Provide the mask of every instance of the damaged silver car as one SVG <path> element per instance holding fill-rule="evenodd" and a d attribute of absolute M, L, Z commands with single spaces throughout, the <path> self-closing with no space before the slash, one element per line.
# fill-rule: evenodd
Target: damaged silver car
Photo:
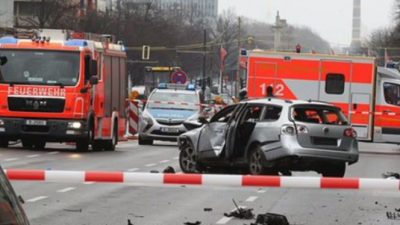
<path fill-rule="evenodd" d="M 222 168 L 226 170 L 237 169 L 255 175 L 291 175 L 291 171 L 315 171 L 327 177 L 343 177 L 347 166 L 357 162 L 359 157 L 355 130 L 350 125 L 340 108 L 327 103 L 312 101 L 294 101 L 269 98 L 265 99 L 253 100 L 229 106 L 222 110 L 212 117 L 210 121 L 201 118 L 203 126 L 180 135 L 178 141 L 180 152 L 179 161 L 182 171 L 189 173 L 201 172 Z"/>

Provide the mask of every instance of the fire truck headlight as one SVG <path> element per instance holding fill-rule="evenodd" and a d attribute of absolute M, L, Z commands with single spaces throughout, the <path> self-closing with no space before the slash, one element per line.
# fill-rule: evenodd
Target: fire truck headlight
<path fill-rule="evenodd" d="M 69 122 L 68 124 L 68 128 L 73 129 L 80 129 L 82 127 L 82 123 L 77 121 L 73 122 Z"/>

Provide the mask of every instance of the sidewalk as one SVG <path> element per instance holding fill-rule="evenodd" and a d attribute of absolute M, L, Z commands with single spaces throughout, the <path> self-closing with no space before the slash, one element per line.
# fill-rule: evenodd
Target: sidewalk
<path fill-rule="evenodd" d="M 394 144 L 375 143 L 359 142 L 359 151 L 360 153 L 375 154 L 383 154 L 400 155 L 400 145 Z"/>

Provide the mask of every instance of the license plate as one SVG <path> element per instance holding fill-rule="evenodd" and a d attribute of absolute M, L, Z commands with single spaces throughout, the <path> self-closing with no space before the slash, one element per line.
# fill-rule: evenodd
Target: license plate
<path fill-rule="evenodd" d="M 45 126 L 47 125 L 47 121 L 45 120 L 26 120 L 26 125 L 37 126 Z"/>
<path fill-rule="evenodd" d="M 174 128 L 162 127 L 161 130 L 162 132 L 171 133 L 179 133 L 179 128 Z"/>

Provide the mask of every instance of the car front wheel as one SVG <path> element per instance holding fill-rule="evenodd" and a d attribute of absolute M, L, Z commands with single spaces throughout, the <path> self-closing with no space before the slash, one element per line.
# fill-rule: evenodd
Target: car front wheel
<path fill-rule="evenodd" d="M 202 172 L 200 168 L 198 161 L 197 163 L 197 158 L 196 154 L 194 150 L 191 145 L 186 145 L 180 152 L 179 157 L 179 161 L 180 167 L 184 173 L 191 173 Z"/>
<path fill-rule="evenodd" d="M 321 173 L 323 177 L 344 177 L 346 169 L 346 163 L 342 162 L 344 163 L 329 164 L 325 166 L 322 168 Z"/>

